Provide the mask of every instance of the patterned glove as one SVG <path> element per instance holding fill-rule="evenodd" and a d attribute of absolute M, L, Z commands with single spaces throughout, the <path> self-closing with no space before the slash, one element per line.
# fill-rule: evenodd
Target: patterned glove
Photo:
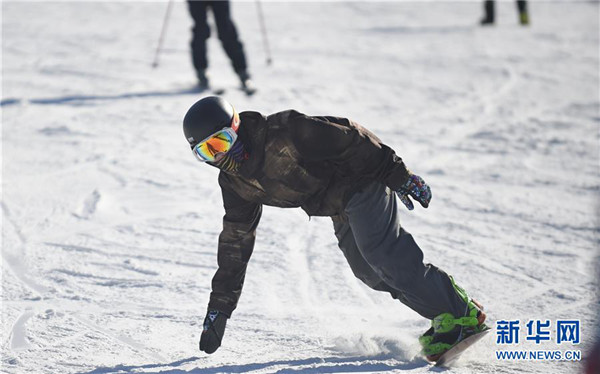
<path fill-rule="evenodd" d="M 214 310 L 209 310 L 205 318 L 199 346 L 200 350 L 210 354 L 214 353 L 220 346 L 224 333 L 228 316 L 221 312 Z"/>
<path fill-rule="evenodd" d="M 413 202 L 410 200 L 409 195 L 410 196 L 421 204 L 425 208 L 427 208 L 432 197 L 431 189 L 420 176 L 410 173 L 408 179 L 402 187 L 396 192 L 400 200 L 409 210 L 413 210 L 414 208 Z"/>

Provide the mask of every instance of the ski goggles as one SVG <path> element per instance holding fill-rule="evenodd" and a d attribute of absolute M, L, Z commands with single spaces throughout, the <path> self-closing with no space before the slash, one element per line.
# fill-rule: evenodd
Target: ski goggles
<path fill-rule="evenodd" d="M 223 155 L 231 149 L 238 137 L 237 132 L 239 125 L 239 116 L 235 111 L 231 123 L 231 127 L 226 127 L 218 131 L 202 141 L 193 146 L 192 150 L 197 159 L 202 162 L 213 162 L 217 159 L 219 155 Z"/>

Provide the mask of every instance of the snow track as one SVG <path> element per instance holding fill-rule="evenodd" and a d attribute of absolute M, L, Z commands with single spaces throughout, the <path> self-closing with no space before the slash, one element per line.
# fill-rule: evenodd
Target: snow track
<path fill-rule="evenodd" d="M 26 349 L 31 348 L 26 336 L 25 325 L 28 319 L 33 316 L 33 312 L 27 311 L 22 313 L 16 321 L 12 328 L 11 333 L 11 338 L 10 349 L 14 351 L 15 350 Z"/>
<path fill-rule="evenodd" d="M 181 133 L 181 120 L 188 107 L 197 100 L 188 50 L 190 21 L 184 1 L 175 2 L 160 68 L 149 68 L 166 4 L 158 2 L 10 2 L 3 2 L 2 159 L 2 373 L 217 373 L 430 372 L 432 367 L 419 356 L 417 339 L 429 323 L 384 293 L 372 291 L 354 277 L 338 247 L 330 218 L 308 217 L 299 209 L 281 210 L 265 206 L 239 306 L 230 319 L 222 347 L 213 356 L 204 355 L 197 347 L 217 260 L 216 249 L 223 211 L 216 170 L 196 163 Z M 491 322 L 503 319 L 540 319 L 577 318 L 582 321 L 582 352 L 590 346 L 597 324 L 599 220 L 598 215 L 600 132 L 598 2 L 532 2 L 532 25 L 526 29 L 515 24 L 513 2 L 498 2 L 498 26 L 483 29 L 475 25 L 482 9 L 480 3 L 350 2 L 263 3 L 275 64 L 266 68 L 254 2 L 234 2 L 232 7 L 259 91 L 251 99 L 232 87 L 238 84 L 216 37 L 209 40 L 211 81 L 227 89 L 227 98 L 239 109 L 267 113 L 292 108 L 311 114 L 348 116 L 372 130 L 433 187 L 431 208 L 401 212 L 401 222 L 425 251 L 425 259 L 443 268 L 485 306 Z M 496 361 L 494 336 L 468 350 L 452 373 L 576 373 L 580 366 L 571 362 Z M 537 349 L 532 342 L 523 342 L 518 349 Z"/>

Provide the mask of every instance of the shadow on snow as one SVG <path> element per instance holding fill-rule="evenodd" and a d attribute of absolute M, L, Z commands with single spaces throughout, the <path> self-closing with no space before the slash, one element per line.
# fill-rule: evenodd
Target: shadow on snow
<path fill-rule="evenodd" d="M 30 99 L 10 98 L 2 99 L 0 102 L 0 106 L 18 105 L 22 103 L 42 105 L 72 104 L 77 105 L 95 101 L 118 100 L 135 98 L 158 97 L 164 97 L 197 94 L 205 92 L 195 87 L 190 88 L 167 91 L 135 92 L 112 95 L 71 95 L 53 98 L 38 98 Z"/>
<path fill-rule="evenodd" d="M 83 374 L 101 374 L 137 372 L 143 369 L 144 373 L 179 374 L 194 374 L 241 373 L 272 368 L 274 373 L 292 372 L 297 373 L 321 373 L 325 371 L 329 373 L 344 372 L 379 372 L 397 370 L 412 370 L 417 368 L 429 366 L 429 362 L 419 358 L 406 362 L 393 364 L 384 362 L 393 358 L 390 354 L 381 356 L 369 357 L 336 357 L 322 358 L 318 357 L 296 360 L 281 360 L 262 363 L 254 363 L 239 365 L 228 365 L 212 367 L 196 368 L 185 370 L 176 368 L 180 366 L 197 360 L 204 361 L 201 357 L 193 357 L 166 364 L 150 364 L 134 366 L 120 365 L 112 367 L 100 367 Z M 437 368 L 431 368 L 435 371 L 444 371 L 443 369 Z M 158 369 L 155 371 L 148 371 L 148 369 Z"/>

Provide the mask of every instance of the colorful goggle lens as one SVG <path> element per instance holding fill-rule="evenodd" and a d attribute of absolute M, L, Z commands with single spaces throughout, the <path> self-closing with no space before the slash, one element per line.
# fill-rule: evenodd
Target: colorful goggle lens
<path fill-rule="evenodd" d="M 237 133 L 232 128 L 228 127 L 217 132 L 193 147 L 194 154 L 198 160 L 204 162 L 208 161 L 210 162 L 214 161 L 219 154 L 223 154 L 229 151 L 237 139 Z"/>

